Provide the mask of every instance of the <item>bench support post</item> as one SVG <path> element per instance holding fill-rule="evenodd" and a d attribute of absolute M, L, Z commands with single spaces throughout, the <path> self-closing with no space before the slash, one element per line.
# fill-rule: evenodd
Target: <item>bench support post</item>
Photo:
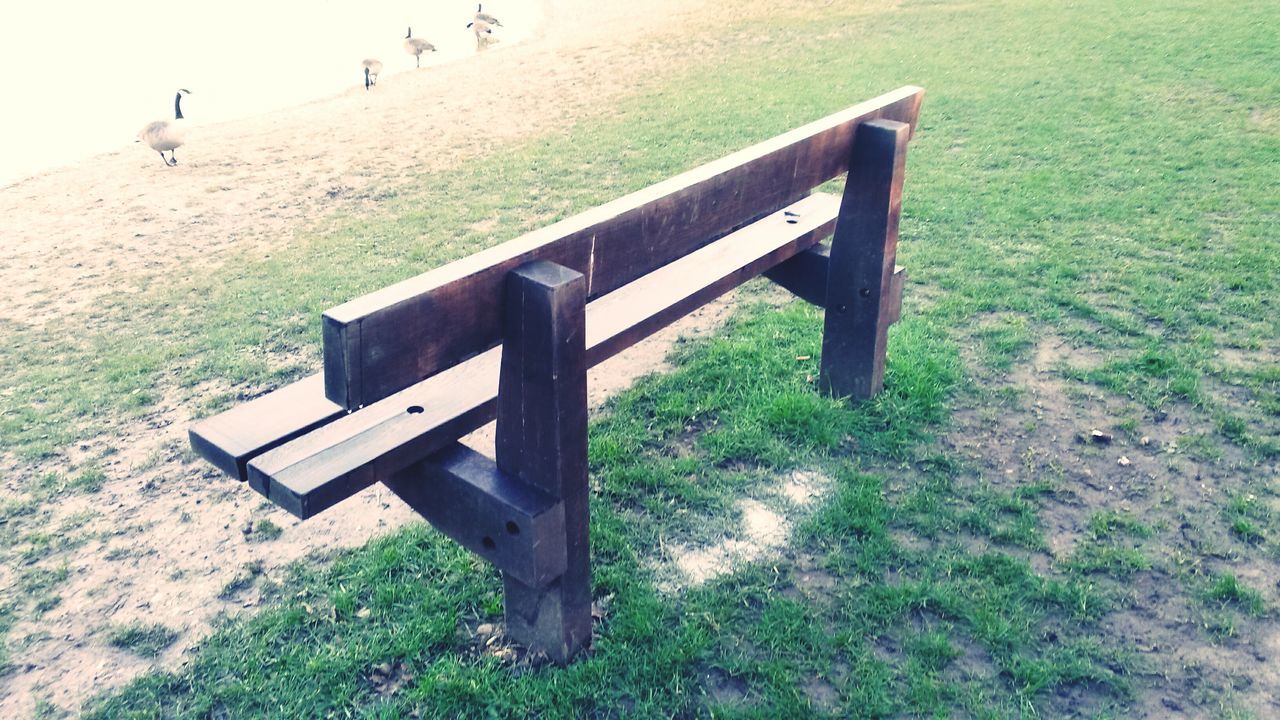
<path fill-rule="evenodd" d="M 893 279 L 907 144 L 911 133 L 910 125 L 895 121 L 878 120 L 861 123 L 856 129 L 849 172 L 831 247 L 827 281 L 820 384 L 822 391 L 832 396 L 863 400 L 877 394 L 883 385 L 888 325 L 894 320 Z"/>
<path fill-rule="evenodd" d="M 541 587 L 532 587 L 504 572 L 505 609 L 508 635 L 534 652 L 544 652 L 554 662 L 565 663 L 591 643 L 592 605 L 588 525 L 587 412 L 585 336 L 585 280 L 582 274 L 553 263 L 538 260 L 511 271 L 505 284 L 504 335 L 497 402 L 496 459 L 499 469 L 535 486 L 564 504 L 564 534 L 547 541 L 561 543 L 566 557 L 565 574 Z"/>

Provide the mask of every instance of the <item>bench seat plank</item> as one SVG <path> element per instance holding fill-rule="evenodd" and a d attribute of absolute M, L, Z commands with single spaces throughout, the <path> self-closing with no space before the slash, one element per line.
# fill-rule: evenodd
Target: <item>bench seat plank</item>
<path fill-rule="evenodd" d="M 322 375 L 318 373 L 194 424 L 189 431 L 190 443 L 201 456 L 226 473 L 241 480 L 245 480 L 248 460 L 266 451 L 345 415 L 346 409 L 327 400 L 323 393 L 324 381 Z"/>
<path fill-rule="evenodd" d="M 249 481 L 252 486 L 295 515 L 305 519 L 385 478 L 494 419 L 501 348 L 497 347 L 265 453 L 249 463 Z M 817 193 L 671 263 L 587 305 L 587 365 L 596 364 L 643 339 L 697 307 L 830 236 L 839 208 L 839 197 Z"/>

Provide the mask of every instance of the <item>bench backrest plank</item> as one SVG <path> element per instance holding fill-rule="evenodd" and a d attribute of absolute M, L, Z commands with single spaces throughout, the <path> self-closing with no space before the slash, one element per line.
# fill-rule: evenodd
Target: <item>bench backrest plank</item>
<path fill-rule="evenodd" d="M 883 118 L 915 125 L 923 90 L 909 85 L 584 213 L 333 308 L 323 318 L 325 395 L 333 402 L 350 410 L 375 402 L 499 344 L 502 333 L 502 287 L 508 271 L 533 260 L 548 260 L 581 272 L 586 277 L 588 300 L 602 296 L 751 222 L 784 207 L 848 169 L 855 131 L 860 122 Z"/>

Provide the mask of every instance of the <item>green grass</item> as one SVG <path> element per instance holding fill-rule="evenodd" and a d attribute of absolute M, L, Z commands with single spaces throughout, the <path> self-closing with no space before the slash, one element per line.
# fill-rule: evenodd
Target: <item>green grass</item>
<path fill-rule="evenodd" d="M 1207 599 L 1226 605 L 1235 605 L 1254 615 L 1260 615 L 1265 610 L 1265 603 L 1260 593 L 1246 585 L 1233 575 L 1228 573 L 1215 578 L 1206 592 Z"/>
<path fill-rule="evenodd" d="M 14 609 L 9 603 L 0 604 L 0 638 L 7 638 L 9 631 L 15 620 Z M 0 642 L 0 679 L 9 674 L 12 670 L 11 656 L 7 642 Z"/>
<path fill-rule="evenodd" d="M 814 3 L 718 34 L 715 54 L 561 133 L 499 148 L 495 161 L 435 175 L 383 199 L 376 218 L 338 219 L 265 260 L 244 258 L 206 277 L 104 302 L 94 331 L 72 317 L 38 330 L 12 326 L 0 362 L 15 392 L 0 396 L 0 448 L 36 462 L 149 408 L 167 382 L 191 389 L 210 379 L 234 381 L 236 390 L 202 408 L 210 412 L 307 372 L 317 361 L 319 312 L 329 306 L 633 190 L 905 82 L 928 88 L 921 128 L 910 152 L 899 261 L 911 271 L 903 320 L 892 331 L 886 392 L 856 409 L 818 397 L 810 381 L 820 348 L 820 314 L 798 303 L 775 309 L 758 282 L 722 333 L 677 349 L 674 372 L 643 380 L 590 427 L 595 597 L 608 601 L 593 654 L 567 668 L 513 668 L 474 647 L 471 629 L 500 617 L 501 585 L 494 571 L 431 532 L 412 527 L 316 566 L 298 566 L 257 615 L 223 622 L 180 671 L 147 675 L 93 705 L 89 717 L 508 716 L 762 717 L 1127 715 L 1144 682 L 1129 649 L 1102 621 L 1129 606 L 1142 580 L 1177 574 L 1170 546 L 1193 567 L 1222 562 L 1220 546 L 1242 562 L 1271 550 L 1271 496 L 1253 480 L 1280 454 L 1280 376 L 1265 361 L 1280 336 L 1276 168 L 1280 161 L 1279 78 L 1273 2 L 1078 2 L 911 2 L 870 14 Z M 992 402 L 991 415 L 1023 412 L 1023 399 L 1000 388 L 1051 337 L 1094 356 L 1055 358 L 1055 379 L 1122 407 L 1124 437 L 1152 417 L 1177 414 L 1179 449 L 1150 461 L 1220 469 L 1224 491 L 1200 496 L 1189 547 L 1169 504 L 1156 518 L 1107 507 L 1082 512 L 1078 540 L 1049 563 L 1045 508 L 1073 491 L 1074 468 L 1021 464 L 1010 482 L 939 439 L 957 403 Z M 673 597 L 656 590 L 652 559 L 671 544 L 704 544 L 733 531 L 738 498 L 766 493 L 782 474 L 815 467 L 834 480 L 832 494 L 799 525 L 789 552 Z M 1267 598 L 1232 575 L 1196 571 L 1168 590 L 1202 609 L 1214 638 L 1243 638 L 1240 628 L 1267 621 Z M 25 498 L 1 509 L 17 562 L 39 562 L 64 546 L 27 524 L 61 491 L 93 491 L 94 465 L 39 473 Z M 397 693 L 382 694 L 378 667 L 409 678 Z M 490 239 L 459 220 L 491 217 L 504 235 Z M 227 586 L 228 597 L 258 581 L 259 567 Z M 653 49 L 683 58 L 684 40 L 670 39 Z"/>
<path fill-rule="evenodd" d="M 107 643 L 113 647 L 126 650 L 147 658 L 156 657 L 179 637 L 177 632 L 158 624 L 139 624 L 111 628 L 105 635 Z"/>
<path fill-rule="evenodd" d="M 251 540 L 259 542 L 268 542 L 279 538 L 283 533 L 283 529 L 268 519 L 262 519 L 253 524 L 252 531 L 248 536 Z"/>
<path fill-rule="evenodd" d="M 410 529 L 343 555 L 328 569 L 296 567 L 282 600 L 255 618 L 224 624 L 180 675 L 150 675 L 95 710 L 102 717 L 128 716 L 164 704 L 178 717 L 229 714 L 323 715 L 349 707 L 393 717 L 415 711 L 427 716 L 566 716 L 615 711 L 658 718 L 697 712 L 802 715 L 814 710 L 796 678 L 843 677 L 832 713 L 840 716 L 870 708 L 888 714 L 919 714 L 952 703 L 973 712 L 1016 712 L 1055 688 L 1087 681 L 1118 701 L 1128 696 L 1128 683 L 1116 651 L 1079 637 L 1099 616 L 1079 608 L 1087 588 L 1038 576 L 1026 563 L 999 553 L 973 554 L 953 545 L 926 552 L 901 547 L 892 537 L 895 511 L 879 478 L 851 469 L 838 444 L 826 449 L 795 442 L 795 458 L 826 468 L 837 483 L 834 496 L 798 533 L 811 565 L 835 580 L 835 591 L 813 602 L 801 601 L 799 568 L 751 567 L 675 598 L 657 594 L 648 560 L 661 542 L 697 540 L 699 528 L 667 518 L 722 513 L 722 501 L 755 484 L 751 477 L 708 461 L 718 450 L 695 443 L 700 490 L 695 491 L 674 472 L 660 470 L 638 477 L 640 467 L 664 467 L 665 437 L 685 435 L 696 414 L 710 427 L 768 421 L 785 398 L 813 396 L 802 367 L 776 360 L 821 326 L 814 311 L 796 304 L 773 312 L 746 311 L 721 336 L 689 346 L 680 371 L 652 379 L 611 403 L 611 412 L 591 427 L 593 448 L 613 444 L 613 450 L 593 454 L 592 471 L 600 486 L 592 501 L 595 595 L 608 601 L 594 653 L 566 669 L 538 668 L 516 673 L 474 648 L 468 628 L 499 619 L 501 586 L 495 573 L 460 548 L 426 529 Z M 957 377 L 948 347 L 908 320 L 894 342 L 902 358 L 931 354 L 937 363 L 891 362 L 887 393 L 856 409 L 828 402 L 788 412 L 787 423 L 826 418 L 859 443 L 879 435 L 879 457 L 892 458 L 921 437 Z M 955 642 L 981 649 L 990 675 L 961 689 L 951 688 L 947 670 L 959 655 Z M 375 667 L 394 665 L 416 679 L 403 693 L 380 698 L 369 680 Z M 733 680 L 751 700 L 744 706 L 718 702 L 700 685 L 708 674 Z M 777 461 L 773 444 L 742 443 L 733 463 L 771 469 Z M 725 367 L 752 365 L 751 387 L 723 396 Z M 881 657 L 885 646 L 905 648 L 903 664 Z M 915 632 L 916 625 L 946 629 Z M 1061 631 L 1046 636 L 1046 622 Z"/>

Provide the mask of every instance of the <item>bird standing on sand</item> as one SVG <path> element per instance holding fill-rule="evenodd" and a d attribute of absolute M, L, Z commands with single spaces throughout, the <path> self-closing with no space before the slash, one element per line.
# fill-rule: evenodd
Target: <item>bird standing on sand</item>
<path fill-rule="evenodd" d="M 430 51 L 434 52 L 436 49 L 434 45 L 420 38 L 413 38 L 410 26 L 404 41 L 404 48 L 407 53 L 415 56 L 415 61 L 416 67 L 420 67 L 420 57 L 423 52 Z"/>
<path fill-rule="evenodd" d="M 492 25 L 501 27 L 502 23 L 492 15 L 482 12 L 482 4 L 478 4 L 474 20 Z"/>
<path fill-rule="evenodd" d="M 138 138 L 146 143 L 160 154 L 166 165 L 171 167 L 177 164 L 174 150 L 184 144 L 185 124 L 180 104 L 183 95 L 191 92 L 186 89 L 179 89 L 175 95 L 174 110 L 174 121 L 160 120 L 149 123 L 138 134 Z M 164 154 L 166 150 L 170 152 L 170 157 L 166 159 Z"/>
<path fill-rule="evenodd" d="M 467 24 L 467 28 L 472 29 L 476 39 L 477 47 L 482 49 L 491 43 L 497 42 L 497 38 L 493 37 L 492 32 L 492 26 L 487 22 L 480 20 L 476 20 Z"/>
<path fill-rule="evenodd" d="M 383 63 L 376 59 L 369 58 L 362 61 L 362 66 L 365 78 L 365 87 L 367 91 L 372 86 L 376 86 L 377 82 L 377 78 L 383 67 Z"/>

